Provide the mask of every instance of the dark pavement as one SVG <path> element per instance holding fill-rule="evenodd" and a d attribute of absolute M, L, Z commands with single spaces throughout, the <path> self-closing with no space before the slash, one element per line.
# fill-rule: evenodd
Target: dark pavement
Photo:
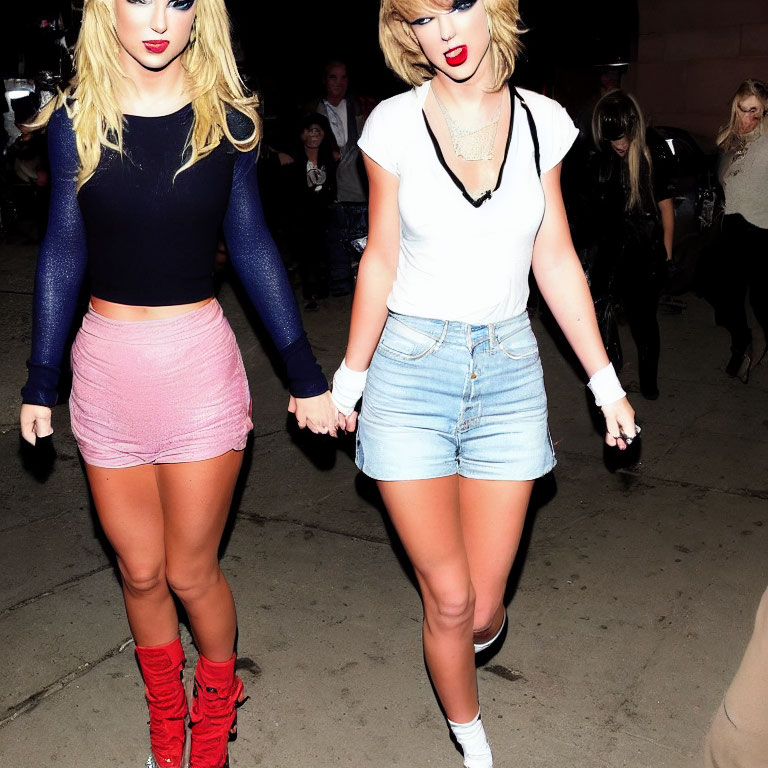
<path fill-rule="evenodd" d="M 633 464 L 610 471 L 587 408 L 582 384 L 539 320 L 535 319 L 551 406 L 550 422 L 559 462 L 553 474 L 539 482 L 520 558 L 510 583 L 509 630 L 504 645 L 479 670 L 481 703 L 498 768 L 641 768 L 692 768 L 701 765 L 702 737 L 750 635 L 753 616 L 768 577 L 768 363 L 757 367 L 747 386 L 723 375 L 729 341 L 704 302 L 688 294 L 684 312 L 661 311 L 662 350 L 659 400 L 649 403 L 630 391 L 644 434 Z M 420 602 L 371 483 L 357 473 L 352 460 L 353 441 L 316 438 L 286 427 L 287 394 L 229 285 L 219 297 L 241 344 L 254 398 L 254 429 L 221 562 L 237 598 L 241 671 L 250 699 L 240 712 L 240 736 L 231 748 L 232 766 L 372 766 L 461 766 L 429 687 L 420 654 Z M 0 453 L 2 457 L 0 613 L 0 753 L 3 765 L 19 768 L 144 765 L 148 744 L 145 703 L 112 562 L 95 520 L 64 404 L 54 410 L 57 465 L 44 484 L 21 468 L 17 411 L 28 349 L 35 247 L 0 244 L 0 308 L 3 364 L 0 368 Z M 350 301 L 330 298 L 306 318 L 306 328 L 327 374 L 333 372 L 343 351 Z M 634 347 L 623 327 L 626 364 L 621 379 L 637 391 Z"/>

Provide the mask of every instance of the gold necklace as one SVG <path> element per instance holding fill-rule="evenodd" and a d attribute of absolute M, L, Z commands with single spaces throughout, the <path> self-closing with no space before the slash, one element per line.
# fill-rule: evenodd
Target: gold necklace
<path fill-rule="evenodd" d="M 433 87 L 432 92 L 441 111 L 446 121 L 455 154 L 462 159 L 472 162 L 492 159 L 494 145 L 499 125 L 502 99 L 499 100 L 499 104 L 491 121 L 483 125 L 470 128 L 464 128 L 452 117 L 436 92 Z"/>

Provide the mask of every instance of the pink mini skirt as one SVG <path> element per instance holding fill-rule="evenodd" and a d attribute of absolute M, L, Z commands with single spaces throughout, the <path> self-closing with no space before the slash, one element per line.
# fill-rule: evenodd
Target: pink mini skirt
<path fill-rule="evenodd" d="M 231 328 L 216 300 L 185 314 L 157 320 L 130 322 L 109 319 L 89 308 L 72 348 L 73 385 L 70 400 L 71 427 L 85 462 L 98 467 L 121 468 L 151 463 L 177 463 L 210 459 L 232 450 L 243 450 L 252 427 L 250 395 L 242 359 Z"/>

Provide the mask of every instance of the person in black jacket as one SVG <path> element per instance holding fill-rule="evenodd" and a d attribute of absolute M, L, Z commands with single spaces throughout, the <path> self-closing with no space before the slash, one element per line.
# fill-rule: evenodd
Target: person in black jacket
<path fill-rule="evenodd" d="M 336 195 L 336 169 L 338 164 L 339 152 L 328 120 L 321 114 L 315 113 L 303 117 L 298 126 L 298 145 L 292 155 L 293 163 L 284 166 L 284 188 L 290 201 L 291 245 L 294 257 L 298 263 L 306 309 L 312 310 L 317 309 L 317 301 L 328 296 L 328 231 L 330 223 L 330 208 Z"/>
<path fill-rule="evenodd" d="M 610 295 L 621 303 L 638 350 L 640 389 L 646 399 L 656 399 L 659 394 L 657 381 L 660 341 L 657 313 L 658 297 L 666 275 L 667 262 L 671 259 L 674 228 L 674 209 L 671 187 L 665 167 L 665 145 L 651 130 L 647 131 L 641 110 L 633 96 L 616 89 L 602 97 L 595 107 L 592 123 L 593 139 L 597 149 L 591 170 L 594 228 L 596 235 L 596 253 L 592 273 L 592 292 L 595 299 Z"/>

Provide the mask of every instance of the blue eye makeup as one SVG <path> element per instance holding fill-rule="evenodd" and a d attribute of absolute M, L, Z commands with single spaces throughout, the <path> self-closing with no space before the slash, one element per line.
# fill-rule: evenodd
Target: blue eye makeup
<path fill-rule="evenodd" d="M 449 12 L 459 11 L 459 12 L 468 10 L 474 6 L 477 0 L 454 0 Z M 412 26 L 422 26 L 427 24 L 435 17 L 420 17 L 408 22 Z"/>
<path fill-rule="evenodd" d="M 169 8 L 186 11 L 190 9 L 194 4 L 195 0 L 169 0 L 168 5 Z M 152 0 L 126 0 L 130 4 L 149 5 L 154 1 Z"/>

